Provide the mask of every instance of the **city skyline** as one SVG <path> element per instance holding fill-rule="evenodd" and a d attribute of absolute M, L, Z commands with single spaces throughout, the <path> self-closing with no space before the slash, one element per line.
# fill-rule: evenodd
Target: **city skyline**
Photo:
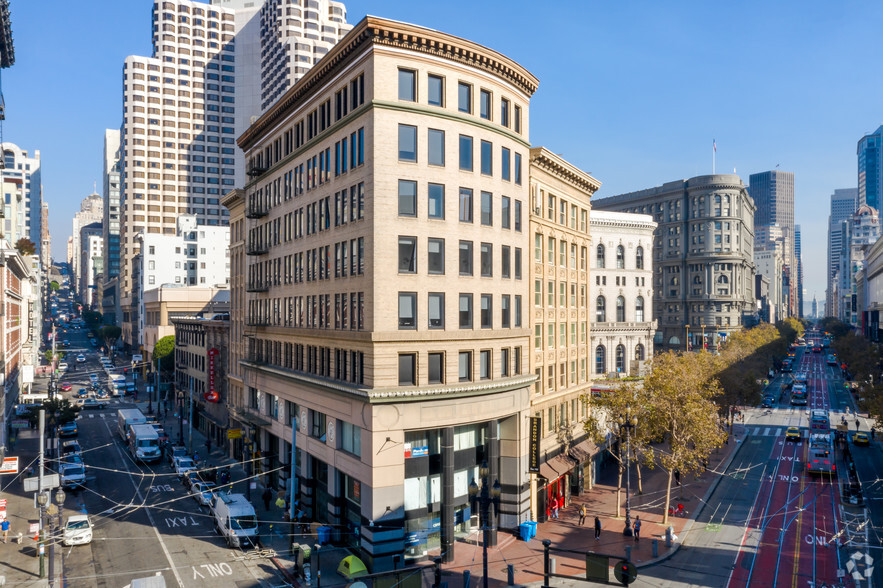
<path fill-rule="evenodd" d="M 569 5 L 544 15 L 509 5 L 502 19 L 499 3 L 447 5 L 443 8 L 388 1 L 367 2 L 361 0 L 346 2 L 349 24 L 369 13 L 446 31 L 491 47 L 525 65 L 540 81 L 531 145 L 549 145 L 603 182 L 597 198 L 712 172 L 712 140 L 717 143 L 716 171 L 739 174 L 746 182 L 749 174 L 778 168 L 795 173 L 795 221 L 803 226 L 805 260 L 822 257 L 827 216 L 815 214 L 834 190 L 857 185 L 856 143 L 880 124 L 874 88 L 881 83 L 858 76 L 848 41 L 871 30 L 883 8 L 845 4 L 832 13 L 830 5 L 785 3 L 772 9 L 757 2 L 725 9 L 701 5 L 684 5 L 675 10 L 646 3 L 631 6 Z M 66 235 L 76 205 L 101 179 L 104 129 L 118 127 L 122 119 L 121 65 L 126 56 L 147 54 L 150 47 L 149 20 L 152 2 L 97 2 L 72 12 L 51 9 L 57 3 L 11 3 L 17 64 L 6 72 L 4 92 L 8 114 L 3 138 L 29 150 L 42 150 L 44 195 L 51 209 L 50 225 L 57 235 Z M 807 292 L 825 292 L 825 265 L 806 263 L 804 281 Z M 766 76 L 771 80 L 763 96 L 733 89 L 731 81 Z M 554 59 L 543 45 L 524 44 L 524 34 L 536 39 L 555 38 Z M 802 15 L 787 32 L 776 26 L 779 18 L 792 19 L 795 9 Z M 64 260 L 65 239 L 56 238 L 53 257 Z M 72 35 L 91 30 L 91 44 L 81 44 Z M 738 31 L 735 42 L 722 42 L 728 31 Z M 63 46 L 81 46 L 77 52 L 63 51 Z M 57 96 L 66 95 L 65 107 L 59 107 Z M 686 87 L 674 77 L 693 79 Z M 678 41 L 658 43 L 659 37 Z M 627 30 L 630 43 L 621 42 Z"/>

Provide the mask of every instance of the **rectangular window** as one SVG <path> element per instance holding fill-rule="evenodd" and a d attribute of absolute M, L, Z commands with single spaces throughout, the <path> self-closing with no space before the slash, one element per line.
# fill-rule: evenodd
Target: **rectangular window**
<path fill-rule="evenodd" d="M 430 129 L 428 131 L 428 162 L 430 165 L 445 166 L 445 134 L 444 130 Z"/>
<path fill-rule="evenodd" d="M 445 293 L 434 293 L 430 292 L 428 295 L 428 327 L 431 329 L 444 329 L 445 323 L 444 319 L 445 305 Z"/>
<path fill-rule="evenodd" d="M 459 169 L 465 171 L 473 171 L 473 139 L 471 136 L 461 135 L 459 137 Z"/>
<path fill-rule="evenodd" d="M 314 410 L 310 410 L 309 413 L 311 436 L 318 439 L 323 442 L 325 441 L 326 429 L 326 414 Z"/>
<path fill-rule="evenodd" d="M 436 274 L 440 275 L 445 273 L 444 244 L 444 239 L 433 238 L 429 238 L 427 242 L 427 270 L 429 274 Z"/>
<path fill-rule="evenodd" d="M 440 384 L 444 383 L 444 353 L 428 353 L 428 384 Z"/>
<path fill-rule="evenodd" d="M 416 292 L 399 292 L 399 329 L 416 329 L 416 302 L 417 296 Z"/>
<path fill-rule="evenodd" d="M 555 282 L 550 280 L 547 284 L 547 305 L 550 307 L 554 307 L 555 303 Z"/>
<path fill-rule="evenodd" d="M 493 174 L 493 164 L 492 155 L 493 147 L 491 142 L 482 140 L 480 144 L 481 174 L 489 176 Z"/>
<path fill-rule="evenodd" d="M 436 106 L 444 106 L 444 78 L 436 75 L 428 75 L 428 104 Z"/>
<path fill-rule="evenodd" d="M 509 376 L 510 352 L 510 348 L 503 348 L 500 350 L 501 370 L 501 377 L 505 377 Z"/>
<path fill-rule="evenodd" d="M 411 386 L 416 385 L 416 354 L 399 354 L 399 366 L 398 385 L 403 386 Z"/>
<path fill-rule="evenodd" d="M 514 228 L 516 232 L 521 232 L 521 224 L 522 204 L 520 200 L 515 200 L 514 207 Z"/>
<path fill-rule="evenodd" d="M 511 325 L 510 320 L 510 302 L 511 300 L 510 295 L 503 295 L 501 301 L 501 328 L 510 328 Z"/>
<path fill-rule="evenodd" d="M 522 185 L 522 166 L 521 168 L 522 161 L 522 157 L 520 153 L 515 153 L 515 181 L 516 185 Z"/>
<path fill-rule="evenodd" d="M 480 248 L 480 269 L 482 277 L 492 277 L 493 273 L 493 245 L 489 243 L 481 243 Z"/>
<path fill-rule="evenodd" d="M 471 381 L 472 377 L 472 353 L 468 351 L 459 352 L 458 357 L 458 377 L 461 382 Z"/>
<path fill-rule="evenodd" d="M 417 97 L 416 82 L 416 71 L 404 69 L 399 69 L 399 83 L 398 94 L 399 100 L 408 101 L 416 101 Z"/>
<path fill-rule="evenodd" d="M 535 306 L 542 306 L 542 281 L 538 279 L 535 279 L 534 296 L 534 302 Z"/>
<path fill-rule="evenodd" d="M 341 420 L 341 449 L 355 456 L 361 456 L 361 435 L 362 429 L 359 427 Z M 352 478 L 347 479 L 352 481 Z M 287 446 L 290 448 L 290 444 Z"/>
<path fill-rule="evenodd" d="M 542 324 L 535 324 L 535 330 L 534 334 L 535 344 L 535 349 L 542 349 Z"/>
<path fill-rule="evenodd" d="M 458 211 L 459 221 L 462 222 L 473 223 L 473 191 L 470 189 L 461 187 L 459 191 L 459 206 Z"/>
<path fill-rule="evenodd" d="M 399 236 L 399 258 L 398 273 L 416 273 L 416 269 L 417 241 L 416 237 L 407 237 Z"/>
<path fill-rule="evenodd" d="M 472 300 L 473 302 L 472 294 L 459 294 L 459 328 L 464 329 L 472 329 L 473 325 L 472 312 Z"/>
<path fill-rule="evenodd" d="M 516 280 L 522 280 L 522 268 L 521 270 L 522 262 L 522 248 L 515 247 L 514 258 L 514 276 Z"/>
<path fill-rule="evenodd" d="M 501 196 L 501 225 L 503 229 L 510 229 L 511 217 L 510 202 L 510 198 L 506 196 Z"/>
<path fill-rule="evenodd" d="M 417 162 L 417 126 L 399 124 L 399 130 L 398 142 L 399 150 L 399 160 L 404 161 Z M 341 160 L 346 161 L 346 151 L 344 147 Z M 516 162 L 518 163 L 518 157 L 516 154 Z"/>
<path fill-rule="evenodd" d="M 504 98 L 501 101 L 500 122 L 503 127 L 509 127 L 510 123 L 509 119 L 510 115 L 510 101 Z"/>
<path fill-rule="evenodd" d="M 429 218 L 436 219 L 445 219 L 444 208 L 444 185 L 440 184 L 428 183 L 428 205 L 427 214 Z"/>
<path fill-rule="evenodd" d="M 471 114 L 472 110 L 472 86 L 462 82 L 458 82 L 458 111 Z"/>
<path fill-rule="evenodd" d="M 514 111 L 514 129 L 516 133 L 521 133 L 521 107 L 515 104 Z"/>
<path fill-rule="evenodd" d="M 481 294 L 480 301 L 481 306 L 480 313 L 481 328 L 485 329 L 489 329 L 493 328 L 492 313 L 492 294 Z"/>
<path fill-rule="evenodd" d="M 459 241 L 459 275 L 469 276 L 473 275 L 473 243 L 470 241 Z"/>
<path fill-rule="evenodd" d="M 481 350 L 479 353 L 480 360 L 479 365 L 479 378 L 483 380 L 491 379 L 491 350 Z"/>
<path fill-rule="evenodd" d="M 417 217 L 417 182 L 408 180 L 399 180 L 398 184 L 399 198 L 399 216 Z"/>
<path fill-rule="evenodd" d="M 482 119 L 491 120 L 491 109 L 492 97 L 490 92 L 482 89 L 480 92 L 480 116 Z"/>
<path fill-rule="evenodd" d="M 492 199 L 493 201 L 492 193 L 481 191 L 480 216 L 480 223 L 484 226 L 493 226 L 492 209 Z"/>
<path fill-rule="evenodd" d="M 510 181 L 510 175 L 511 171 L 510 166 L 510 159 L 511 153 L 509 148 L 503 147 L 501 151 L 501 176 L 504 181 Z"/>
<path fill-rule="evenodd" d="M 514 327 L 519 329 L 522 325 L 521 313 L 522 309 L 522 295 L 515 295 L 514 303 L 514 308 L 513 312 L 514 316 Z"/>
<path fill-rule="evenodd" d="M 510 246 L 504 245 L 501 248 L 501 277 L 508 280 L 511 276 L 510 257 Z"/>
<path fill-rule="evenodd" d="M 550 349 L 555 347 L 555 323 L 550 323 L 546 326 L 548 327 L 547 332 L 547 345 Z"/>

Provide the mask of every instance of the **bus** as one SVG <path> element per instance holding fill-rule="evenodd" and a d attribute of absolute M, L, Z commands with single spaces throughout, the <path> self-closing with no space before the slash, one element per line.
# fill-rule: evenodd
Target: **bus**
<path fill-rule="evenodd" d="M 795 383 L 792 389 L 791 398 L 791 404 L 795 406 L 803 406 L 807 405 L 807 390 L 805 384 L 799 384 Z"/>
<path fill-rule="evenodd" d="M 818 432 L 816 431 L 827 433 L 830 428 L 828 412 L 825 410 L 815 409 L 811 411 L 810 420 L 810 428 L 811 432 Z"/>

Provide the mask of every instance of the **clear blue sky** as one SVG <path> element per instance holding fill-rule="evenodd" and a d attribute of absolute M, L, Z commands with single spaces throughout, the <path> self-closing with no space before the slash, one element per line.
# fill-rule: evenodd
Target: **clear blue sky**
<path fill-rule="evenodd" d="M 531 104 L 531 142 L 554 151 L 601 180 L 601 197 L 711 172 L 711 139 L 717 139 L 717 172 L 737 172 L 746 182 L 749 174 L 776 168 L 795 172 L 796 220 L 802 227 L 807 298 L 824 299 L 828 201 L 834 189 L 856 186 L 856 142 L 883 122 L 880 25 L 883 20 L 883 2 L 753 1 L 735 3 L 567 1 L 551 2 L 450 0 L 443 2 L 376 0 L 351 0 L 346 3 L 350 23 L 370 14 L 422 25 L 461 36 L 500 51 L 528 68 L 541 82 Z M 7 114 L 2 139 L 42 153 L 44 197 L 49 203 L 53 258 L 64 260 L 72 215 L 96 182 L 101 187 L 103 129 L 118 127 L 121 120 L 121 67 L 126 54 L 149 55 L 152 0 L 93 0 L 89 2 L 10 0 L 16 64 L 1 74 Z"/>

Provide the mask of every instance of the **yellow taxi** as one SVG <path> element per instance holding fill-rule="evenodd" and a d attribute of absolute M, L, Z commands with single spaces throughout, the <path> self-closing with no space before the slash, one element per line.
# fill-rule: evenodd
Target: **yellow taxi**
<path fill-rule="evenodd" d="M 797 427 L 793 426 L 787 428 L 785 434 L 786 441 L 801 441 L 801 430 Z"/>
<path fill-rule="evenodd" d="M 854 445 L 868 446 L 870 442 L 869 435 L 864 432 L 857 432 L 853 434 L 853 441 Z"/>

